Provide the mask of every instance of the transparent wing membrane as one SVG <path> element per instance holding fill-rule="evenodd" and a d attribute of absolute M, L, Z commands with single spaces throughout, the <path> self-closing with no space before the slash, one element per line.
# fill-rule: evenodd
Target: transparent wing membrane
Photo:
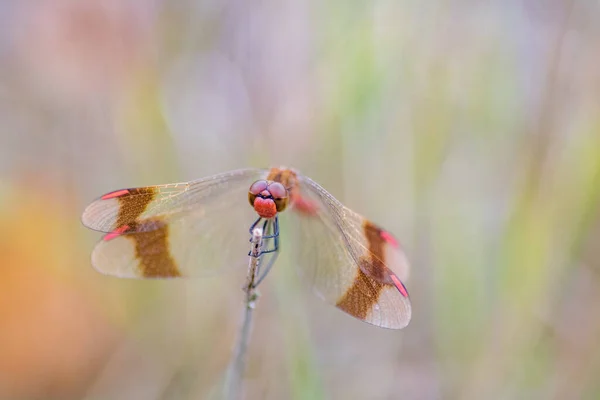
<path fill-rule="evenodd" d="M 118 216 L 124 212 L 118 207 L 133 208 L 137 207 L 135 200 L 128 202 L 130 196 L 126 195 L 121 198 L 98 199 L 87 208 L 84 217 L 94 229 L 110 232 L 97 245 L 92 254 L 92 263 L 99 272 L 120 277 L 141 278 L 159 278 L 201 276 L 221 269 L 240 267 L 247 264 L 248 240 L 248 227 L 257 217 L 246 201 L 248 188 L 253 181 L 265 173 L 259 170 L 242 170 L 184 184 L 156 186 L 151 188 L 160 188 L 142 213 L 135 209 L 129 215 L 139 214 L 137 218 L 125 220 Z M 124 223 L 133 230 L 122 229 Z M 128 190 L 143 192 L 145 188 Z M 98 221 L 94 215 L 104 217 Z"/>
<path fill-rule="evenodd" d="M 234 195 L 231 191 L 233 187 L 248 185 L 244 189 L 245 193 L 252 182 L 265 174 L 265 170 L 255 169 L 242 169 L 223 173 L 193 181 L 119 190 L 108 193 L 97 199 L 87 206 L 82 216 L 82 221 L 85 226 L 91 229 L 107 233 L 112 232 L 124 225 L 131 225 L 137 217 L 147 220 L 153 217 L 159 217 L 167 222 L 183 216 L 187 217 L 191 213 L 198 214 L 207 210 L 206 204 L 213 204 L 215 199 Z M 135 230 L 151 229 L 152 225 L 138 225 Z M 240 201 L 241 198 L 231 198 L 231 202 Z M 241 199 L 246 199 L 248 195 L 244 194 Z M 243 201 L 246 206 L 248 201 Z"/>
<path fill-rule="evenodd" d="M 263 278 L 276 258 L 280 240 L 292 251 L 301 276 L 318 296 L 352 316 L 374 325 L 396 329 L 405 327 L 411 319 L 411 304 L 402 280 L 408 277 L 408 264 L 401 248 L 391 234 L 344 206 L 314 181 L 291 170 L 274 168 L 270 170 L 248 169 L 232 171 L 190 182 L 125 189 L 110 192 L 91 203 L 84 211 L 82 219 L 85 226 L 106 233 L 92 252 L 92 264 L 100 273 L 129 278 L 169 278 L 199 276 L 219 270 L 247 266 L 250 229 L 254 222 L 265 231 L 259 280 Z M 293 204 L 278 217 L 256 220 L 269 210 L 269 199 L 281 199 L 281 194 L 270 198 L 263 194 L 261 210 L 254 210 L 247 202 L 250 185 L 255 181 L 267 179 L 286 184 Z M 279 237 L 278 220 L 287 225 L 289 237 Z M 269 184 L 268 190 L 277 192 L 279 186 Z"/>
<path fill-rule="evenodd" d="M 371 244 L 365 232 L 366 226 L 375 226 L 356 213 L 344 206 L 315 182 L 306 177 L 301 177 L 300 195 L 317 206 L 313 216 L 297 211 L 292 213 L 289 229 L 294 236 L 293 241 L 294 259 L 298 266 L 300 275 L 309 284 L 319 297 L 358 318 L 374 325 L 390 328 L 401 328 L 407 325 L 411 317 L 410 300 L 402 283 L 397 287 L 392 275 L 401 281 L 408 277 L 408 264 L 401 249 L 395 248 L 383 239 L 371 238 Z M 374 254 L 369 248 L 377 244 L 381 246 L 381 254 Z M 367 262 L 377 259 L 374 265 L 382 266 L 376 271 Z M 390 234 L 382 230 L 384 236 Z"/>

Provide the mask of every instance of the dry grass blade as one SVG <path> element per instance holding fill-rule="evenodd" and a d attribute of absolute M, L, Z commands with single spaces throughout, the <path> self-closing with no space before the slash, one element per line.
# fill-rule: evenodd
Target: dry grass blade
<path fill-rule="evenodd" d="M 262 245 L 263 232 L 261 228 L 256 228 L 253 232 L 251 243 L 251 249 L 246 283 L 242 289 L 246 292 L 243 319 L 233 358 L 228 369 L 225 381 L 224 394 L 226 399 L 237 399 L 241 398 L 242 390 L 242 383 L 246 360 L 246 356 L 252 325 L 252 318 L 258 296 L 255 285 L 258 273 L 258 269 L 261 258 L 260 253 Z"/>

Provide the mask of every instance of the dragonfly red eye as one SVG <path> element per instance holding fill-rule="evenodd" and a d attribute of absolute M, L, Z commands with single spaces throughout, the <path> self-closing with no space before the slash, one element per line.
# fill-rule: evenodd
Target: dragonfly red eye
<path fill-rule="evenodd" d="M 248 200 L 250 204 L 250 205 L 254 207 L 255 200 L 258 195 L 262 192 L 266 190 L 268 186 L 268 182 L 265 180 L 259 180 L 257 181 L 256 181 L 250 186 L 248 194 Z"/>
<path fill-rule="evenodd" d="M 273 198 L 276 206 L 276 211 L 281 212 L 285 210 L 288 204 L 288 192 L 286 188 L 282 184 L 278 182 L 273 182 L 269 185 L 268 190 Z"/>
<path fill-rule="evenodd" d="M 277 182 L 273 182 L 269 185 L 268 190 L 273 197 L 275 199 L 279 199 L 284 198 L 288 196 L 287 190 L 285 188 L 281 183 Z"/>
<path fill-rule="evenodd" d="M 251 185 L 249 191 L 250 194 L 257 195 L 263 191 L 268 188 L 268 182 L 265 180 L 258 180 Z"/>

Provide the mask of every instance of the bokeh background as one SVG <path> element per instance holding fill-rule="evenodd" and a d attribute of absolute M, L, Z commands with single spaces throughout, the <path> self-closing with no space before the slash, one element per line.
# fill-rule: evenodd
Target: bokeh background
<path fill-rule="evenodd" d="M 90 266 L 89 255 L 99 235 L 80 226 L 80 215 L 87 202 L 112 189 L 187 180 L 243 166 L 291 165 L 318 181 L 348 206 L 390 229 L 401 240 L 413 265 L 408 286 L 413 304 L 413 321 L 404 331 L 390 331 L 366 325 L 324 304 L 297 280 L 293 260 L 284 254 L 261 288 L 244 387 L 247 399 L 600 399 L 600 5 L 597 1 L 519 0 L 498 2 L 460 1 L 245 1 L 193 0 L 0 1 L 0 399 L 215 399 L 231 357 L 242 310 L 244 272 L 191 281 L 157 282 L 121 280 L 100 275 Z"/>

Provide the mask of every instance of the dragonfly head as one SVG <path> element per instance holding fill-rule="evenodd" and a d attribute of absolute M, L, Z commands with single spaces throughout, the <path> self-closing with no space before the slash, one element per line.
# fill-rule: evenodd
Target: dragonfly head
<path fill-rule="evenodd" d="M 248 194 L 249 203 L 254 209 L 260 217 L 267 218 L 272 218 L 279 212 L 284 211 L 288 204 L 289 200 L 289 192 L 281 183 L 272 181 L 262 180 L 258 180 L 251 185 Z"/>

